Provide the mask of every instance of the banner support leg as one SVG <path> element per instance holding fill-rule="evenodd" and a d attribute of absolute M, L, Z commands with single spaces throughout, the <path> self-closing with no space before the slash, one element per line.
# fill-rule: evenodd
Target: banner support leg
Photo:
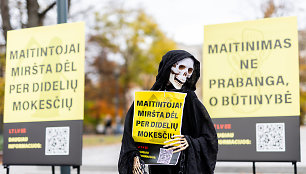
<path fill-rule="evenodd" d="M 61 166 L 60 168 L 61 174 L 71 174 L 70 166 Z"/>
<path fill-rule="evenodd" d="M 292 162 L 292 163 L 294 167 L 294 174 L 297 174 L 297 163 L 296 162 Z"/>
<path fill-rule="evenodd" d="M 255 160 L 253 163 L 253 168 L 252 166 L 253 170 L 253 174 L 257 174 L 256 173 Z"/>
<path fill-rule="evenodd" d="M 80 174 L 80 166 L 73 166 L 73 170 L 74 169 L 76 168 L 77 170 L 77 174 Z"/>
<path fill-rule="evenodd" d="M 80 166 L 78 166 L 77 169 L 77 174 L 80 174 Z"/>
<path fill-rule="evenodd" d="M 9 174 L 9 165 L 4 165 L 4 167 L 6 170 L 6 174 Z"/>
<path fill-rule="evenodd" d="M 52 167 L 52 174 L 55 174 L 55 166 L 54 165 L 50 166 Z"/>

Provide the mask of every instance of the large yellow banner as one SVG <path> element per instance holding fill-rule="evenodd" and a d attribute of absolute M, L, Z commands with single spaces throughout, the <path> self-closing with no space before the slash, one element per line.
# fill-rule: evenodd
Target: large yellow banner
<path fill-rule="evenodd" d="M 183 115 L 183 111 L 186 93 L 171 92 L 151 91 L 141 91 L 139 92 L 135 92 L 134 109 L 133 128 L 132 135 L 135 142 L 140 142 L 154 144 L 164 144 L 164 141 L 171 139 L 171 136 L 181 134 L 181 124 Z"/>
<path fill-rule="evenodd" d="M 18 30 L 9 31 L 8 36 L 6 58 L 6 72 L 5 95 L 4 123 L 19 122 L 53 121 L 66 120 L 83 120 L 84 90 L 84 68 L 85 46 L 85 40 L 84 23 L 71 23 L 69 24 L 61 24 L 52 26 L 40 27 Z"/>
<path fill-rule="evenodd" d="M 299 76 L 298 53 L 297 26 L 297 21 L 296 17 L 284 17 L 234 23 L 214 25 L 209 25 L 204 27 L 203 64 L 203 101 L 209 112 L 213 118 L 254 117 L 279 116 L 295 116 L 299 115 Z"/>

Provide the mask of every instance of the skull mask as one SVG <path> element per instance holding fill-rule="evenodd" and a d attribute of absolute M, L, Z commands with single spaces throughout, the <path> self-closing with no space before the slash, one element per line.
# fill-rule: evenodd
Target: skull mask
<path fill-rule="evenodd" d="M 185 82 L 186 82 L 187 78 L 190 78 L 193 72 L 194 68 L 194 63 L 193 59 L 189 58 L 185 58 L 185 59 L 179 61 L 172 66 L 170 75 L 169 80 L 172 85 L 177 89 L 181 89 Z"/>

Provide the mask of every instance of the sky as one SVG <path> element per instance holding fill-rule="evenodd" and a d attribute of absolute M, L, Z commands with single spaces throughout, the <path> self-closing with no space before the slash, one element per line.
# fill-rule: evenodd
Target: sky
<path fill-rule="evenodd" d="M 269 0 L 72 0 L 70 15 L 68 22 L 85 21 L 87 28 L 87 34 L 91 32 L 95 21 L 94 12 L 98 12 L 103 13 L 103 7 L 107 6 L 110 2 L 120 4 L 127 8 L 143 8 L 147 14 L 151 16 L 165 33 L 169 37 L 179 43 L 189 45 L 199 45 L 203 43 L 204 37 L 204 25 L 218 24 L 236 22 L 251 20 L 262 18 L 262 5 Z M 285 4 L 285 8 L 278 13 L 287 16 L 298 16 L 298 29 L 306 29 L 306 0 L 273 0 L 278 4 Z M 48 14 L 45 24 L 50 25 L 56 24 L 56 8 L 53 8 Z M 38 0 L 42 9 L 55 1 L 53 0 Z M 14 24 L 19 22 L 16 20 L 11 22 Z M 16 10 L 12 10 L 11 13 L 17 13 Z M 3 39 L 0 38 L 0 43 L 3 43 Z"/>
<path fill-rule="evenodd" d="M 212 1 L 204 0 L 170 0 L 166 1 L 156 0 L 152 1 L 148 0 L 130 0 L 134 2 L 130 6 L 143 6 L 149 14 L 151 14 L 157 22 L 166 33 L 170 37 L 174 38 L 175 41 L 186 44 L 199 44 L 203 42 L 203 33 L 204 25 L 222 23 L 235 22 L 254 18 L 258 15 L 254 9 L 250 8 L 253 13 L 244 13 L 235 9 L 235 5 L 239 4 L 239 0 L 216 0 Z M 248 6 L 256 5 L 258 4 L 249 3 L 244 1 L 240 4 L 242 8 L 248 8 Z"/>
<path fill-rule="evenodd" d="M 177 42 L 189 45 L 195 45 L 202 44 L 204 39 L 203 33 L 204 25 L 227 23 L 258 19 L 263 17 L 261 9 L 262 5 L 268 0 L 116 0 L 116 2 L 121 1 L 126 8 L 143 8 L 147 14 L 151 15 L 167 35 L 169 37 L 173 39 Z M 278 13 L 287 16 L 298 16 L 298 21 L 299 29 L 306 29 L 306 0 L 275 0 L 276 4 L 285 4 L 285 8 Z M 93 11 L 97 11 L 107 4 L 109 0 L 92 0 L 90 1 L 82 0 L 83 5 L 78 7 L 84 9 L 91 6 Z"/>
<path fill-rule="evenodd" d="M 204 37 L 203 35 L 204 25 L 237 22 L 262 18 L 263 15 L 261 9 L 262 4 L 267 0 L 187 0 L 128 0 L 131 6 L 143 6 L 146 11 L 153 16 L 160 25 L 162 29 L 166 32 L 168 36 L 173 37 L 175 41 L 186 44 L 199 44 L 203 43 Z M 306 28 L 305 24 L 306 18 L 306 0 L 294 0 L 278 1 L 276 0 L 276 3 L 284 3 L 287 7 L 283 10 L 285 15 L 294 16 L 298 16 L 298 22 L 299 28 Z"/>

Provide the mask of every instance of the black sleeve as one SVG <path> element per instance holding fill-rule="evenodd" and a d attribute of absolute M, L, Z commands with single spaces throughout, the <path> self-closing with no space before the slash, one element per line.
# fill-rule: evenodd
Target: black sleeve
<path fill-rule="evenodd" d="M 186 150 L 188 158 L 187 163 L 187 173 L 204 173 L 213 174 L 215 168 L 217 157 L 218 148 L 218 144 L 217 135 L 214 126 L 210 117 L 206 109 L 202 103 L 196 98 L 194 98 L 193 103 L 193 112 L 196 119 L 199 124 L 198 127 L 199 131 L 199 135 L 196 137 L 186 135 L 186 138 L 189 144 L 189 146 Z"/>
<path fill-rule="evenodd" d="M 139 152 L 132 137 L 133 114 L 134 112 L 134 104 L 132 104 L 127 114 L 125 119 L 124 130 L 123 135 L 121 149 L 118 164 L 118 169 L 120 174 L 132 174 L 133 165 L 134 159 L 135 156 L 139 156 Z"/>

